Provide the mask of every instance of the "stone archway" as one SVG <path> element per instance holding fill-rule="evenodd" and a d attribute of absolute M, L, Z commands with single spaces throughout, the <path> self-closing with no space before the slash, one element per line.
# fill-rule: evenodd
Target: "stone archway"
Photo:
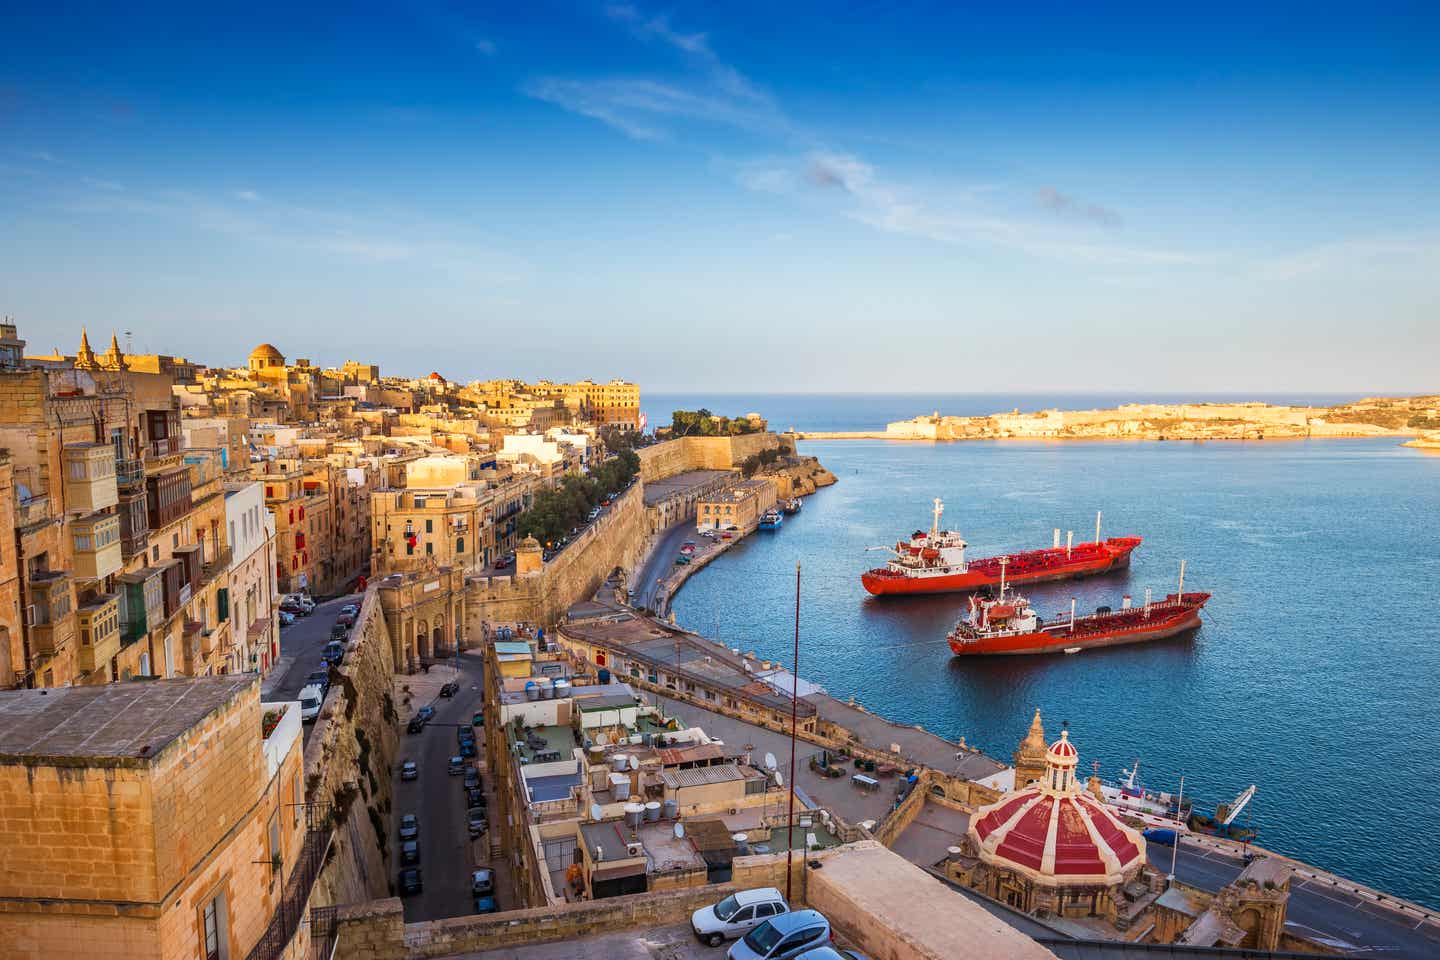
<path fill-rule="evenodd" d="M 430 638 L 427 621 L 422 619 L 417 621 L 416 632 L 417 654 L 422 663 L 433 659 L 433 653 L 430 643 Z"/>
<path fill-rule="evenodd" d="M 437 615 L 431 623 L 431 642 L 433 654 L 438 657 L 448 655 L 449 651 L 444 631 L 445 619 L 444 615 Z"/>

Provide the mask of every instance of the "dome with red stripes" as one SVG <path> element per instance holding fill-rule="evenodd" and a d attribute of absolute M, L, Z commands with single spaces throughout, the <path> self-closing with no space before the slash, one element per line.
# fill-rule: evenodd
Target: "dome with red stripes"
<path fill-rule="evenodd" d="M 1145 863 L 1145 842 L 1138 832 L 1127 826 L 1098 799 L 1080 788 L 1074 775 L 1079 753 L 1065 731 L 1048 749 L 1046 777 L 976 812 L 968 832 L 983 861 L 991 866 L 1014 870 L 1046 885 L 1111 884 L 1124 882 Z"/>

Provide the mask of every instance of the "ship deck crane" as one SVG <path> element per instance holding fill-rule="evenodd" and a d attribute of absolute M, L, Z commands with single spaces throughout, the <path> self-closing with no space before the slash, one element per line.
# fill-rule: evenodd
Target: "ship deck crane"
<path fill-rule="evenodd" d="M 1224 816 L 1219 818 L 1220 825 L 1226 827 L 1230 826 L 1256 793 L 1256 786 L 1252 784 L 1238 795 L 1234 801 L 1228 806 L 1228 811 Z"/>

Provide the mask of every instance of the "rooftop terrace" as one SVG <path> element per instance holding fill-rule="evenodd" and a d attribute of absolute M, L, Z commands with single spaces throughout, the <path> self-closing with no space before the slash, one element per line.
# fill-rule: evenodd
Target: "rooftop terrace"
<path fill-rule="evenodd" d="M 0 692 L 0 762 L 91 759 L 111 762 L 147 762 L 157 756 L 166 746 L 215 711 L 254 686 L 258 697 L 258 678 L 254 673 L 219 677 L 128 682 L 94 686 Z"/>

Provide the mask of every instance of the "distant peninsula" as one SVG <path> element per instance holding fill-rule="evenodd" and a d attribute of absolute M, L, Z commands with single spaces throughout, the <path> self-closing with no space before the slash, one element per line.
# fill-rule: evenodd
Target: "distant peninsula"
<path fill-rule="evenodd" d="M 883 431 L 792 431 L 798 439 L 879 439 L 921 441 L 951 441 L 981 439 L 1251 440 L 1394 436 L 1427 438 L 1408 445 L 1431 446 L 1440 436 L 1440 394 L 1403 398 L 1367 398 L 1330 407 L 1273 405 L 1259 402 L 1159 404 L 1128 404 L 1106 409 L 1014 411 L 983 416 L 959 417 L 934 413 L 887 424 Z"/>

